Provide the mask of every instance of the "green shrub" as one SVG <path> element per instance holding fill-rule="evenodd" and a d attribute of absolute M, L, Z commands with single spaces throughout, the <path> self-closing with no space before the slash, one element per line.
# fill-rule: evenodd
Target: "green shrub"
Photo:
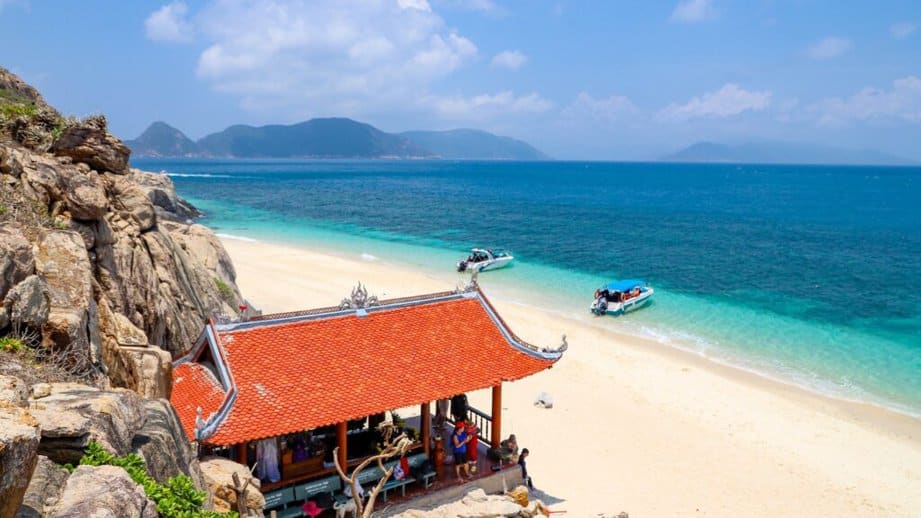
<path fill-rule="evenodd" d="M 0 103 L 0 119 L 8 120 L 17 118 L 17 117 L 22 116 L 31 118 L 37 114 L 37 109 L 35 105 L 29 104 L 7 103 Z"/>
<path fill-rule="evenodd" d="M 216 276 L 213 280 L 222 298 L 226 301 L 231 304 L 233 303 L 235 298 L 235 294 L 232 288 L 225 282 Z"/>
<path fill-rule="evenodd" d="M 166 518 L 237 518 L 237 512 L 220 513 L 200 509 L 205 501 L 205 493 L 197 490 L 189 476 L 181 475 L 171 478 L 164 484 L 160 484 L 148 475 L 143 458 L 133 453 L 123 457 L 117 457 L 103 448 L 99 443 L 92 441 L 87 447 L 79 464 L 93 466 L 111 465 L 123 468 L 134 482 L 142 486 L 148 498 L 154 501 L 160 516 Z M 72 472 L 75 468 L 69 464 L 64 467 Z"/>
<path fill-rule="evenodd" d="M 12 352 L 17 353 L 25 350 L 25 346 L 23 342 L 18 338 L 10 336 L 6 336 L 1 338 L 0 339 L 0 350 L 7 352 Z"/>

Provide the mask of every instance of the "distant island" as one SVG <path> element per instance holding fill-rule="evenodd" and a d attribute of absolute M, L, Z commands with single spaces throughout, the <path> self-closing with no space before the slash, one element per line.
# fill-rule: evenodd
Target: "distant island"
<path fill-rule="evenodd" d="M 193 141 L 181 131 L 164 122 L 154 122 L 137 138 L 126 142 L 135 157 L 296 158 L 419 158 L 517 160 L 548 160 L 546 155 L 525 142 L 474 129 L 460 129 L 445 131 L 414 131 L 397 134 L 386 133 L 368 124 L 345 118 L 318 118 L 291 125 L 273 125 L 259 126 L 235 125 Z"/>
<path fill-rule="evenodd" d="M 875 150 L 865 149 L 858 150 L 817 145 L 777 142 L 752 142 L 736 145 L 731 145 L 709 142 L 699 142 L 674 153 L 664 156 L 661 160 L 679 162 L 704 162 L 750 163 L 854 165 L 914 165 L 914 161 Z"/>

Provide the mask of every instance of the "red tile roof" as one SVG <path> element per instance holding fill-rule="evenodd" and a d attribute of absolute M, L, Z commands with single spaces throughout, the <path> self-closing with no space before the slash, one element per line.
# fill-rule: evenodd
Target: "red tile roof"
<path fill-rule="evenodd" d="M 216 412 L 227 397 L 228 393 L 210 370 L 201 364 L 188 362 L 176 366 L 173 370 L 173 386 L 175 390 L 171 395 L 171 402 L 180 417 L 182 425 L 190 439 L 194 439 L 194 430 L 197 408 L 201 406 L 203 419 L 207 419 L 210 415 Z"/>
<path fill-rule="evenodd" d="M 218 327 L 218 336 L 237 395 L 210 423 L 203 443 L 228 445 L 320 427 L 393 409 L 451 396 L 519 379 L 550 367 L 562 353 L 542 351 L 523 343 L 508 329 L 479 291 L 462 295 L 436 296 L 432 299 L 371 307 L 363 317 L 352 310 L 313 314 L 280 321 L 271 319 Z M 174 372 L 173 402 L 188 434 L 194 426 L 195 406 L 202 406 L 205 418 L 215 409 L 216 388 L 185 374 L 201 372 L 181 360 Z"/>

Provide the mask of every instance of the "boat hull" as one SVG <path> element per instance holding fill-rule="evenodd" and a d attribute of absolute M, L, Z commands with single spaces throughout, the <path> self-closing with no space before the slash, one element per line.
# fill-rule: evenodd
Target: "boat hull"
<path fill-rule="evenodd" d="M 512 262 L 513 258 L 511 257 L 504 257 L 475 263 L 466 263 L 462 269 L 458 264 L 458 270 L 464 272 L 471 272 L 475 271 L 480 272 L 499 269 L 507 266 Z"/>
<path fill-rule="evenodd" d="M 621 303 L 609 302 L 606 309 L 599 308 L 597 299 L 590 307 L 591 312 L 597 315 L 609 315 L 616 316 L 631 312 L 646 306 L 650 303 L 654 292 L 654 288 L 648 288 L 638 296 Z"/>

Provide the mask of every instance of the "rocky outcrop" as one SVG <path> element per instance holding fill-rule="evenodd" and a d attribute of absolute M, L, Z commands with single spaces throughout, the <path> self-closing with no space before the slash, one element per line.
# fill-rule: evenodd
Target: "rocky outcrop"
<path fill-rule="evenodd" d="M 144 405 L 145 423 L 136 433 L 132 442 L 132 451 L 145 460 L 148 472 L 157 482 L 164 483 L 170 478 L 180 475 L 189 476 L 199 489 L 205 486 L 195 451 L 190 445 L 174 410 L 167 400 L 160 400 L 147 400 Z"/>
<path fill-rule="evenodd" d="M 107 130 L 107 122 L 104 116 L 98 115 L 67 127 L 50 148 L 55 155 L 71 157 L 75 162 L 86 164 L 96 170 L 117 173 L 127 173 L 130 150 L 121 140 L 109 134 Z"/>
<path fill-rule="evenodd" d="M 13 354 L 0 352 L 0 372 L 28 379 L 31 386 L 16 378 L 0 377 L 0 517 L 20 504 L 36 458 L 42 459 L 21 512 L 47 516 L 155 516 L 157 511 L 121 468 L 80 468 L 70 477 L 53 466 L 57 463 L 77 463 L 92 440 L 118 456 L 136 452 L 144 458 L 153 477 L 161 481 L 179 474 L 189 475 L 197 486 L 206 487 L 195 456 L 168 401 L 171 388 L 171 358 L 190 349 L 210 316 L 235 314 L 242 299 L 235 285 L 235 271 L 221 244 L 209 229 L 189 222 L 199 213 L 177 195 L 169 178 L 128 168 L 129 151 L 120 140 L 108 133 L 105 117 L 97 116 L 80 121 L 62 118 L 36 91 L 0 67 L 0 107 L 13 107 L 0 111 L 0 336 L 15 334 L 37 348 L 22 365 L 10 365 Z M 223 470 L 246 469 L 227 460 Z M 34 359 L 45 366 L 39 375 L 31 363 Z M 92 382 L 102 388 L 59 380 Z"/>
<path fill-rule="evenodd" d="M 130 453 L 135 435 L 145 423 L 144 400 L 134 392 L 122 389 L 101 390 L 83 385 L 68 383 L 56 383 L 49 386 L 47 396 L 30 400 L 29 411 L 41 426 L 41 440 L 39 452 L 59 464 L 78 463 L 90 441 L 96 441 L 109 451 L 120 456 Z"/>
<path fill-rule="evenodd" d="M 66 469 L 44 456 L 39 455 L 32 477 L 22 501 L 22 504 L 16 514 L 16 518 L 37 518 L 48 515 L 52 506 L 56 504 L 60 498 L 65 482 L 70 474 Z"/>
<path fill-rule="evenodd" d="M 165 174 L 149 174 L 133 168 L 130 174 L 134 183 L 145 189 L 148 198 L 156 210 L 158 218 L 168 220 L 186 223 L 201 215 L 200 211 L 177 195 L 171 179 Z"/>
<path fill-rule="evenodd" d="M 214 496 L 214 510 L 220 512 L 236 511 L 237 507 L 237 495 L 234 490 L 233 473 L 237 473 L 240 481 L 244 483 L 249 478 L 251 487 L 257 489 L 261 486 L 258 479 L 252 476 L 250 472 L 246 467 L 226 459 L 215 457 L 203 458 L 199 464 L 204 478 L 208 493 Z M 256 490 L 247 492 L 246 504 L 249 510 L 254 510 L 258 516 L 265 507 L 265 500 L 261 492 Z"/>
<path fill-rule="evenodd" d="M 16 225 L 1 225 L 0 230 L 0 301 L 11 288 L 33 273 L 35 267 L 31 244 Z"/>
<path fill-rule="evenodd" d="M 147 496 L 142 488 L 132 481 L 124 469 L 113 466 L 79 466 L 67 480 L 60 498 L 57 503 L 48 510 L 47 516 L 54 518 L 82 518 L 91 516 L 129 518 L 154 518 L 158 516 L 155 504 Z"/>
<path fill-rule="evenodd" d="M 0 407 L 0 517 L 12 516 L 20 506 L 36 463 L 40 435 L 37 425 L 25 410 L 7 403 Z"/>

